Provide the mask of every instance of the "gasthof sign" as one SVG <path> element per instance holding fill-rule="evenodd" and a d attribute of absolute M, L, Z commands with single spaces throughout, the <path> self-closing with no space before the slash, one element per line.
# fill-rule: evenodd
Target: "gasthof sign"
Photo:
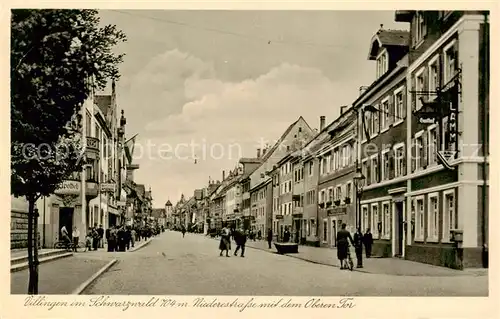
<path fill-rule="evenodd" d="M 58 189 L 56 189 L 54 193 L 57 194 L 80 194 L 81 188 L 81 182 L 77 181 L 71 181 L 67 180 L 62 182 Z"/>

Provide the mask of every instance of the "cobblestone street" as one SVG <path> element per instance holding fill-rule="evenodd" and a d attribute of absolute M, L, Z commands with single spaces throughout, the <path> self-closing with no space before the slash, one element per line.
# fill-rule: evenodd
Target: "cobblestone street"
<path fill-rule="evenodd" d="M 228 295 L 287 295 L 304 296 L 309 295 L 332 296 L 344 295 L 357 296 L 488 296 L 488 274 L 477 276 L 471 281 L 471 274 L 466 272 L 452 275 L 447 274 L 448 269 L 440 269 L 441 273 L 425 276 L 378 274 L 355 271 L 342 271 L 336 267 L 312 263 L 298 259 L 248 247 L 245 258 L 237 257 L 219 257 L 218 241 L 200 235 L 188 234 L 182 239 L 182 234 L 175 232 L 166 232 L 139 251 L 121 256 L 118 262 L 85 290 L 82 294 L 109 294 Z M 375 259 L 369 262 L 374 265 L 378 262 L 387 263 L 391 260 Z M 324 250 L 324 254 L 334 256 L 330 251 Z M 407 263 L 405 267 L 411 267 L 411 263 Z M 424 269 L 421 264 L 415 266 Z"/>

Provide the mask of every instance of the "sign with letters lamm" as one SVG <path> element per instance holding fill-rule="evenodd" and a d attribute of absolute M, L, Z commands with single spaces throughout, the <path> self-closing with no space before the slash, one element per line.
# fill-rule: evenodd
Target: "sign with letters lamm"
<path fill-rule="evenodd" d="M 62 182 L 58 189 L 56 189 L 54 193 L 60 195 L 73 194 L 77 195 L 80 194 L 81 190 L 81 182 L 77 181 L 67 180 Z"/>

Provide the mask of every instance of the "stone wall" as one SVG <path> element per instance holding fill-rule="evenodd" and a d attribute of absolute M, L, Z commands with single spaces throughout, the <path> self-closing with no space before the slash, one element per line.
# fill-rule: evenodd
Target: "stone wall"
<path fill-rule="evenodd" d="M 11 249 L 26 248 L 28 243 L 28 204 L 24 199 L 12 197 L 11 200 L 11 220 L 10 224 L 11 228 L 10 240 L 11 244 Z M 40 236 L 40 230 L 38 230 L 38 246 L 41 247 Z"/>

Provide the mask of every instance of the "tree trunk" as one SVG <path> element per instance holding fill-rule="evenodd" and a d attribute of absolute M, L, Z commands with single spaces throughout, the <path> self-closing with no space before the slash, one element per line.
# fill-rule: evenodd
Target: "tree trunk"
<path fill-rule="evenodd" d="M 35 270 L 33 276 L 33 294 L 38 294 L 39 272 L 38 273 L 39 268 L 38 267 L 39 263 L 38 256 L 38 242 L 39 244 L 38 237 L 38 215 L 39 217 L 38 209 L 34 209 L 34 226 L 33 257 L 34 268 Z"/>
<path fill-rule="evenodd" d="M 36 279 L 35 274 L 36 270 L 34 266 L 33 253 L 33 238 L 34 204 L 34 196 L 31 195 L 27 197 L 29 206 L 28 217 L 28 234 L 27 238 L 28 258 L 29 278 L 28 289 L 28 294 L 31 295 L 35 294 L 34 289 L 34 283 Z"/>

